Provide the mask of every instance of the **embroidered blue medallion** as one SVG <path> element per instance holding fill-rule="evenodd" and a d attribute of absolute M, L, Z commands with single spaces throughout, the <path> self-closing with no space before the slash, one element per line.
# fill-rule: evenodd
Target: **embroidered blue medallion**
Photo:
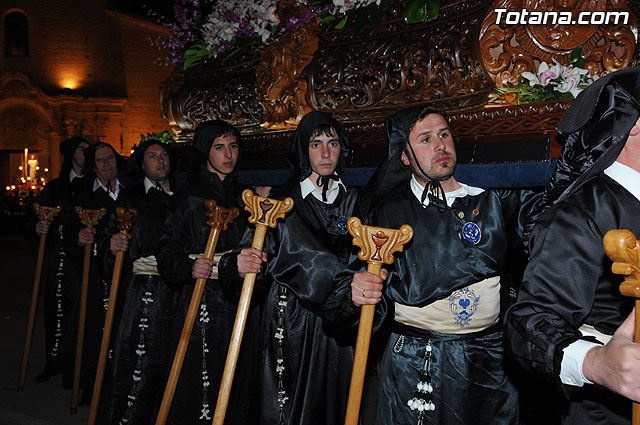
<path fill-rule="evenodd" d="M 467 222 L 463 228 L 463 238 L 474 245 L 479 243 L 481 239 L 481 233 L 480 229 L 477 224 L 471 222 Z"/>
<path fill-rule="evenodd" d="M 479 305 L 480 297 L 476 295 L 474 291 L 468 288 L 464 288 L 452 293 L 449 297 L 449 308 L 454 317 L 454 322 L 462 328 L 471 322 L 473 314 L 477 311 Z"/>
<path fill-rule="evenodd" d="M 348 233 L 347 224 L 347 218 L 344 216 L 340 216 L 337 221 L 336 225 L 339 233 L 344 235 Z"/>

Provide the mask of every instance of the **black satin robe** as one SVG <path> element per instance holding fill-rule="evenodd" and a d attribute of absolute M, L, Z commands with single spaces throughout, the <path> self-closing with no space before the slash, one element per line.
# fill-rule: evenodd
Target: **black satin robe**
<path fill-rule="evenodd" d="M 604 334 L 611 335 L 625 319 L 633 307 L 633 300 L 620 294 L 618 287 L 624 278 L 611 272 L 611 261 L 604 251 L 602 240 L 607 231 L 613 229 L 629 229 L 638 237 L 640 233 L 640 202 L 624 188 L 603 173 L 593 178 L 568 198 L 549 211 L 533 230 L 530 241 L 531 258 L 526 270 L 517 302 L 507 312 L 505 330 L 507 345 L 524 369 L 560 383 L 560 367 L 564 348 L 581 337 L 578 328 L 583 324 L 591 325 Z M 631 401 L 589 384 L 581 388 L 562 385 L 570 400 L 570 405 L 564 424 L 630 424 Z"/>
<path fill-rule="evenodd" d="M 76 180 L 72 181 L 69 202 L 63 209 L 65 223 L 64 234 L 64 248 L 69 260 L 69 266 L 74 268 L 74 273 L 79 277 L 72 288 L 73 308 L 70 318 L 70 326 L 66 333 L 63 343 L 65 352 L 69 353 L 69 357 L 64 359 L 63 374 L 64 372 L 63 386 L 70 387 L 73 378 L 81 291 L 81 277 L 83 272 L 84 254 L 84 246 L 78 245 L 78 237 L 80 229 L 84 227 L 77 214 L 74 206 L 79 206 L 85 209 L 95 209 L 106 208 L 106 213 L 94 228 L 96 232 L 92 243 L 85 324 L 84 341 L 80 380 L 80 387 L 92 391 L 94 382 L 111 282 L 111 276 L 104 275 L 101 271 L 101 258 L 108 254 L 99 248 L 101 240 L 107 237 L 107 225 L 110 215 L 115 210 L 115 202 L 104 189 L 100 188 L 93 190 L 94 181 Z M 120 186 L 119 198 L 126 196 L 126 187 Z"/>
<path fill-rule="evenodd" d="M 69 294 L 74 293 L 68 288 L 81 278 L 69 264 L 64 251 L 63 213 L 59 212 L 50 224 L 46 240 L 41 286 L 44 290 L 45 338 L 46 361 L 45 370 L 53 374 L 62 370 L 62 359 L 66 356 L 63 352 L 63 334 L 68 329 L 73 299 Z M 42 206 L 51 207 L 68 205 L 66 200 L 69 195 L 70 182 L 68 175 L 50 180 L 34 201 Z M 28 228 L 30 238 L 40 238 L 35 233 L 35 226 L 38 220 L 34 212 L 29 211 Z"/>
<path fill-rule="evenodd" d="M 293 179 L 280 188 L 274 189 L 270 197 L 280 199 L 290 195 L 295 203 L 294 210 L 274 229 L 268 229 L 263 248 L 268 257 L 268 263 L 258 276 L 252 304 L 265 297 L 262 331 L 260 424 L 271 425 L 282 423 L 292 425 L 327 425 L 343 423 L 346 410 L 346 401 L 353 359 L 352 341 L 338 339 L 327 330 L 319 314 L 324 301 L 332 286 L 334 274 L 346 266 L 351 250 L 351 236 L 338 231 L 338 221 L 341 217 L 348 218 L 352 216 L 357 194 L 355 190 L 341 191 L 334 203 L 327 205 L 309 195 L 302 200 L 299 181 Z M 241 286 L 242 281 L 237 275 L 236 256 L 224 256 L 222 263 L 224 286 Z M 278 400 L 280 379 L 276 369 L 279 351 L 283 360 L 282 389 L 286 398 L 281 412 Z M 249 247 L 253 239 L 254 229 L 249 228 L 238 248 Z M 282 330 L 282 344 L 280 348 L 276 335 L 280 326 Z M 279 310 L 281 300 L 287 302 L 280 315 Z"/>
<path fill-rule="evenodd" d="M 223 182 L 213 173 L 203 170 L 196 178 L 185 186 L 175 199 L 165 226 L 165 232 L 160 240 L 156 254 L 160 273 L 168 284 L 180 286 L 180 297 L 172 332 L 171 362 L 182 329 L 196 280 L 191 277 L 193 262 L 187 255 L 204 253 L 210 231 L 205 213 L 205 201 L 212 199 L 225 208 L 237 207 L 241 213 L 219 237 L 215 252 L 219 253 L 235 249 L 246 228 L 246 218 L 241 205 L 241 193 L 244 187 L 237 183 L 233 175 L 227 176 Z M 196 319 L 168 419 L 168 424 L 211 424 L 236 312 L 238 306 L 226 298 L 218 280 L 209 279 L 206 284 L 200 310 Z M 256 345 L 253 340 L 259 330 L 254 327 L 248 327 L 245 333 L 225 420 L 226 424 L 254 423 L 257 413 L 255 409 L 257 391 L 255 379 L 257 361 L 251 351 Z M 258 313 L 250 312 L 250 316 Z"/>
<path fill-rule="evenodd" d="M 520 236 L 528 214 L 539 197 L 528 191 L 504 191 L 488 190 L 476 195 L 455 199 L 451 208 L 437 207 L 433 201 L 424 209 L 407 184 L 389 196 L 373 214 L 372 223 L 378 226 L 396 229 L 407 223 L 414 228 L 414 236 L 401 253 L 396 253 L 394 264 L 385 267 L 389 272 L 381 302 L 376 307 L 375 327 L 379 329 L 385 320 L 393 320 L 395 302 L 411 306 L 425 306 L 434 301 L 445 298 L 456 290 L 491 277 L 498 276 L 506 270 L 507 249 L 521 247 Z M 406 403 L 413 397 L 424 364 L 427 341 L 432 340 L 433 357 L 432 366 L 435 410 L 427 413 L 424 419 L 424 424 L 514 424 L 518 419 L 517 395 L 504 369 L 500 329 L 495 329 L 469 334 L 455 335 L 404 328 L 395 325 L 383 356 L 378 400 L 377 423 L 417 424 L 418 412 L 410 410 Z M 336 288 L 324 306 L 324 314 L 331 323 L 343 332 L 348 331 L 355 333 L 360 311 L 351 301 L 351 281 L 354 273 L 363 269 L 363 263 L 355 258 L 348 270 L 337 276 Z M 482 232 L 480 240 L 475 246 L 461 236 L 464 223 L 475 222 Z"/>
<path fill-rule="evenodd" d="M 109 367 L 110 371 L 105 380 L 101 405 L 101 423 L 117 425 L 122 422 L 131 425 L 154 424 L 163 393 L 160 389 L 164 388 L 172 360 L 169 356 L 169 336 L 177 306 L 179 291 L 175 288 L 165 284 L 159 275 L 131 275 L 133 262 L 139 258 L 154 255 L 160 238 L 164 232 L 164 223 L 168 213 L 171 196 L 155 188 L 145 192 L 144 184 L 140 183 L 129 192 L 123 202 L 118 202 L 118 206 L 139 211 L 130 234 L 129 248 L 125 255 L 117 306 L 118 313 L 111 341 L 112 353 Z M 107 234 L 113 234 L 118 231 L 115 215 L 111 215 Z M 109 254 L 109 266 L 113 266 L 114 255 Z M 110 238 L 105 242 L 108 251 Z"/>

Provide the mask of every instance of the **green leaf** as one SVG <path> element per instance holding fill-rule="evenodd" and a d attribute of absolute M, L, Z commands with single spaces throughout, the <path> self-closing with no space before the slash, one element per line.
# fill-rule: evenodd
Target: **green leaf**
<path fill-rule="evenodd" d="M 336 17 L 333 15 L 329 14 L 321 19 L 319 23 L 322 27 L 322 25 L 326 25 L 336 20 Z"/>
<path fill-rule="evenodd" d="M 431 21 L 437 19 L 439 15 L 440 4 L 440 0 L 428 0 L 429 8 L 427 19 L 427 21 Z"/>
<path fill-rule="evenodd" d="M 355 24 L 354 31 L 356 34 L 360 34 L 362 31 L 366 22 L 367 22 L 369 16 L 369 12 L 368 7 L 364 7 L 366 8 L 360 8 Z"/>
<path fill-rule="evenodd" d="M 338 23 L 334 28 L 339 30 L 343 29 L 346 24 L 348 19 L 348 15 L 345 15 Z"/>
<path fill-rule="evenodd" d="M 382 14 L 380 8 L 372 4 L 371 8 L 370 9 L 370 16 L 371 18 L 370 23 L 370 28 L 372 28 L 381 21 Z"/>
<path fill-rule="evenodd" d="M 420 23 L 425 22 L 427 15 L 427 4 L 425 0 L 409 0 L 407 3 L 403 2 L 405 5 L 402 12 L 402 16 L 407 24 Z"/>
<path fill-rule="evenodd" d="M 205 57 L 209 55 L 209 52 L 204 44 L 198 43 L 191 46 L 185 53 L 185 61 L 183 65 L 183 69 L 185 70 L 194 65 L 200 62 Z"/>
<path fill-rule="evenodd" d="M 574 65 L 575 67 L 575 63 L 582 59 L 582 46 L 578 46 L 571 51 L 570 56 L 570 64 Z"/>

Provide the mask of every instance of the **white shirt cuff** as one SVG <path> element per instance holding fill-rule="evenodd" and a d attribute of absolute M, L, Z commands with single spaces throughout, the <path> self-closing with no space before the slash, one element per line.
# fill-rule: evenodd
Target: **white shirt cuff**
<path fill-rule="evenodd" d="M 563 358 L 561 364 L 560 378 L 562 383 L 569 385 L 582 387 L 586 383 L 593 384 L 583 376 L 582 370 L 583 362 L 587 352 L 593 347 L 602 346 L 599 344 L 584 340 L 579 339 L 563 349 Z"/>

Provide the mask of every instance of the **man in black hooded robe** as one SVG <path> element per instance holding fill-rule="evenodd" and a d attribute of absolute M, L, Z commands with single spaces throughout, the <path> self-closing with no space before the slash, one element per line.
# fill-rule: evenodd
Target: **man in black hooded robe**
<path fill-rule="evenodd" d="M 99 141 L 85 150 L 84 178 L 74 181 L 71 187 L 69 202 L 63 209 L 65 223 L 64 236 L 64 248 L 75 268 L 75 272 L 82 276 L 84 264 L 84 249 L 86 245 L 92 246 L 88 286 L 84 338 L 80 379 L 80 388 L 85 389 L 80 400 L 80 404 L 89 404 L 94 383 L 109 293 L 111 278 L 101 273 L 101 258 L 108 254 L 99 248 L 98 240 L 107 236 L 106 229 L 109 215 L 114 211 L 117 199 L 125 195 L 126 188 L 118 176 L 118 170 L 122 168 L 122 158 L 111 145 Z M 74 303 L 70 326 L 64 340 L 65 352 L 71 354 L 64 360 L 65 374 L 64 386 L 72 386 L 66 380 L 67 376 L 72 379 L 74 371 L 81 288 L 80 279 L 75 288 Z M 76 205 L 91 210 L 106 209 L 106 213 L 93 229 L 86 227 L 81 221 L 75 209 Z"/>
<path fill-rule="evenodd" d="M 105 381 L 101 418 L 103 423 L 116 425 L 122 423 L 141 425 L 154 423 L 163 393 L 159 389 L 164 387 L 171 362 L 169 355 L 169 335 L 175 316 L 179 291 L 164 282 L 158 271 L 155 253 L 160 238 L 164 232 L 164 225 L 173 193 L 171 152 L 169 146 L 157 140 L 147 140 L 138 147 L 128 160 L 127 167 L 128 175 L 138 182 L 117 205 L 129 210 L 135 209 L 138 213 L 129 235 L 119 234 L 115 215 L 111 215 L 107 233 L 112 235 L 109 241 L 109 276 L 113 273 L 113 256 L 118 252 L 126 252 L 121 281 L 130 283 L 122 285 L 118 300 L 118 306 L 122 306 L 118 322 L 114 326 L 110 372 Z"/>
<path fill-rule="evenodd" d="M 599 79 L 581 93 L 564 115 L 558 126 L 558 132 L 565 137 L 563 150 L 555 173 L 536 215 L 537 221 L 529 239 L 530 261 L 526 269 L 517 302 L 509 310 L 506 317 L 507 346 L 525 369 L 558 383 L 569 399 L 569 406 L 565 413 L 564 424 L 630 424 L 631 400 L 640 401 L 640 345 L 633 343 L 633 300 L 620 294 L 618 287 L 624 277 L 612 273 L 610 260 L 603 249 L 603 237 L 610 229 L 630 229 L 638 238 L 640 231 L 640 67 L 615 72 Z"/>
<path fill-rule="evenodd" d="M 50 224 L 39 220 L 36 216 L 32 216 L 35 233 L 39 236 L 43 234 L 48 234 L 45 250 L 44 265 L 44 280 L 45 336 L 46 363 L 43 371 L 34 378 L 38 382 L 45 382 L 62 370 L 62 337 L 69 325 L 70 307 L 73 301 L 70 296 L 69 286 L 78 281 L 79 277 L 68 265 L 63 247 L 63 220 L 64 214 L 59 213 Z M 64 157 L 59 176 L 48 182 L 35 201 L 42 206 L 52 207 L 63 206 L 73 180 L 82 177 L 82 169 L 84 165 L 84 150 L 89 146 L 89 142 L 80 136 L 64 140 L 60 145 L 60 154 Z"/>
<path fill-rule="evenodd" d="M 178 285 L 181 292 L 172 334 L 173 346 L 177 345 L 197 278 L 208 278 L 168 417 L 168 424 L 211 424 L 236 312 L 237 305 L 226 299 L 219 282 L 217 262 L 222 253 L 230 251 L 236 247 L 246 229 L 246 219 L 241 206 L 241 191 L 246 188 L 237 182 L 235 173 L 240 151 L 240 133 L 235 127 L 223 121 L 217 120 L 202 123 L 197 126 L 193 144 L 196 170 L 173 202 L 156 254 L 161 275 L 167 284 Z M 236 372 L 225 424 L 247 424 L 255 422 L 256 409 L 255 367 L 243 357 L 244 353 L 249 353 L 254 345 L 249 342 L 256 327 L 245 331 L 243 349 L 239 360 L 240 364 Z M 240 214 L 219 237 L 213 260 L 202 258 L 211 228 L 207 224 L 205 201 L 214 199 L 218 205 L 225 208 L 239 208 Z"/>
<path fill-rule="evenodd" d="M 225 256 L 221 264 L 221 275 L 225 286 L 241 287 L 243 274 L 264 269 L 257 277 L 252 304 L 264 298 L 264 307 L 260 382 L 261 402 L 259 406 L 260 424 L 317 425 L 341 424 L 344 420 L 349 379 L 353 360 L 353 349 L 349 341 L 338 340 L 325 329 L 320 313 L 324 300 L 331 289 L 334 274 L 346 265 L 351 251 L 351 238 L 347 233 L 346 220 L 353 215 L 357 192 L 346 188 L 338 176 L 344 169 L 349 149 L 342 124 L 329 114 L 313 111 L 304 116 L 296 129 L 288 162 L 292 178 L 281 187 L 274 188 L 270 196 L 275 199 L 294 198 L 294 208 L 276 228 L 268 230 L 262 251 L 251 248 L 245 248 L 238 254 Z M 239 246 L 250 247 L 255 230 L 250 227 Z"/>
<path fill-rule="evenodd" d="M 485 190 L 457 182 L 453 175 L 456 163 L 456 153 L 450 128 L 444 114 L 432 107 L 417 107 L 394 114 L 385 123 L 389 148 L 388 157 L 378 169 L 365 190 L 361 203 L 363 215 L 371 225 L 397 229 L 407 223 L 415 229 L 413 239 L 395 257 L 384 286 L 380 277 L 364 271 L 362 262 L 358 260 L 336 278 L 336 287 L 324 308 L 325 317 L 338 329 L 355 331 L 361 304 L 376 304 L 375 330 L 390 319 L 392 331 L 382 358 L 376 424 L 516 424 L 518 420 L 518 399 L 516 391 L 505 370 L 500 323 L 501 303 L 506 299 L 500 277 L 506 268 L 506 253 L 513 239 L 517 241 L 529 210 L 537 197 L 529 191 Z"/>

